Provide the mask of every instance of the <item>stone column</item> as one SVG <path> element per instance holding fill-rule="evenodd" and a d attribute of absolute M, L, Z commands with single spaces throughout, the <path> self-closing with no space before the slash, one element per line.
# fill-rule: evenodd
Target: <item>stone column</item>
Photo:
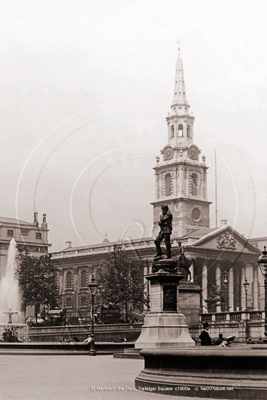
<path fill-rule="evenodd" d="M 181 197 L 183 196 L 183 169 L 181 166 L 179 169 L 179 186 L 178 184 L 179 189 L 178 196 Z"/>
<path fill-rule="evenodd" d="M 220 289 L 221 287 L 221 270 L 220 266 L 216 266 L 216 276 L 215 281 L 216 279 L 216 284 Z M 216 305 L 216 312 L 221 312 L 221 305 Z"/>
<path fill-rule="evenodd" d="M 173 191 L 174 191 L 173 195 L 176 196 L 177 196 L 177 172 L 176 168 L 174 169 L 173 170 Z"/>
<path fill-rule="evenodd" d="M 185 192 L 186 197 L 189 197 L 190 191 L 190 171 L 187 167 L 186 170 L 186 178 L 185 182 L 186 186 L 186 194 Z"/>
<path fill-rule="evenodd" d="M 59 272 L 58 282 L 59 286 L 59 295 L 62 296 L 63 294 L 64 287 L 64 283 L 63 279 L 64 273 L 63 269 L 60 269 Z"/>
<path fill-rule="evenodd" d="M 254 310 L 258 310 L 259 298 L 258 287 L 259 289 L 258 280 L 258 265 L 253 265 L 253 308 Z"/>
<path fill-rule="evenodd" d="M 194 262 L 193 262 L 189 269 L 191 273 L 191 281 L 189 282 L 194 282 Z"/>
<path fill-rule="evenodd" d="M 208 289 L 207 272 L 207 265 L 205 261 L 202 267 L 202 311 L 203 313 L 207 313 L 207 303 L 204 301 L 207 300 L 208 294 Z"/>
<path fill-rule="evenodd" d="M 156 171 L 155 176 L 155 199 L 157 200 L 159 198 L 158 191 L 158 186 L 159 188 L 158 183 L 158 179 L 159 175 Z"/>
<path fill-rule="evenodd" d="M 233 269 L 232 266 L 229 270 L 228 277 L 228 290 L 229 312 L 233 312 L 234 310 L 234 282 Z"/>

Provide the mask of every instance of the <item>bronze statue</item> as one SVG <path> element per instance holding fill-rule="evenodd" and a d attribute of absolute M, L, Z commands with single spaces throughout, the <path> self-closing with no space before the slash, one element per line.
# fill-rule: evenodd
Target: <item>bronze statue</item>
<path fill-rule="evenodd" d="M 172 215 L 170 211 L 169 210 L 167 205 L 162 205 L 162 214 L 160 217 L 160 222 L 158 223 L 161 229 L 160 230 L 159 234 L 154 242 L 156 246 L 157 252 L 155 259 L 159 259 L 162 258 L 162 252 L 161 248 L 160 243 L 164 238 L 165 240 L 167 258 L 170 259 L 171 257 L 171 249 L 170 236 L 172 232 Z"/>

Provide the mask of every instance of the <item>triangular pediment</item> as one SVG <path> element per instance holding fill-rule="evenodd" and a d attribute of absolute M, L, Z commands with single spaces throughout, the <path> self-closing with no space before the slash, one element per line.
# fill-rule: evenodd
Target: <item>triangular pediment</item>
<path fill-rule="evenodd" d="M 190 243 L 191 246 L 195 246 L 199 248 L 213 249 L 213 250 L 241 252 L 246 253 L 261 254 L 260 250 L 250 244 L 246 238 L 235 230 L 230 226 L 226 226 L 221 228 L 212 230 L 213 231 L 203 235 L 202 237 Z M 194 234 L 192 231 L 191 235 L 193 239 Z"/>

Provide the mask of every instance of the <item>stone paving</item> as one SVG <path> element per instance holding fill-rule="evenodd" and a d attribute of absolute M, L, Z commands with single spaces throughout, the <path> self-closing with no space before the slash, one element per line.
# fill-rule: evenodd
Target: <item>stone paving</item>
<path fill-rule="evenodd" d="M 41 356 L 23 355 L 0 355 L 0 400 L 15 400 L 19 399 L 28 400 L 86 400 L 91 399 L 118 400 L 123 399 L 128 400 L 151 400 L 155 399 L 162 400 L 178 399 L 182 400 L 186 397 L 177 397 L 169 395 L 163 395 L 135 390 L 134 383 L 135 378 L 143 368 L 144 361 L 140 360 L 114 359 L 111 355 L 91 357 L 82 355 L 76 356 L 51 356 L 45 355 Z"/>

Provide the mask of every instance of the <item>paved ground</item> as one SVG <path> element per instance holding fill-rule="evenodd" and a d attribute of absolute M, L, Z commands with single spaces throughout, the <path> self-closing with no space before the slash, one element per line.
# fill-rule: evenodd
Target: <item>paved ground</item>
<path fill-rule="evenodd" d="M 19 399 L 28 400 L 86 400 L 90 399 L 119 400 L 155 400 L 186 399 L 183 397 L 177 397 L 152 393 L 143 392 L 134 389 L 134 382 L 135 378 L 143 368 L 143 360 L 114 359 L 112 356 L 98 356 L 94 357 L 86 356 L 54 356 L 6 355 L 0 355 L 0 400 L 15 400 Z"/>

